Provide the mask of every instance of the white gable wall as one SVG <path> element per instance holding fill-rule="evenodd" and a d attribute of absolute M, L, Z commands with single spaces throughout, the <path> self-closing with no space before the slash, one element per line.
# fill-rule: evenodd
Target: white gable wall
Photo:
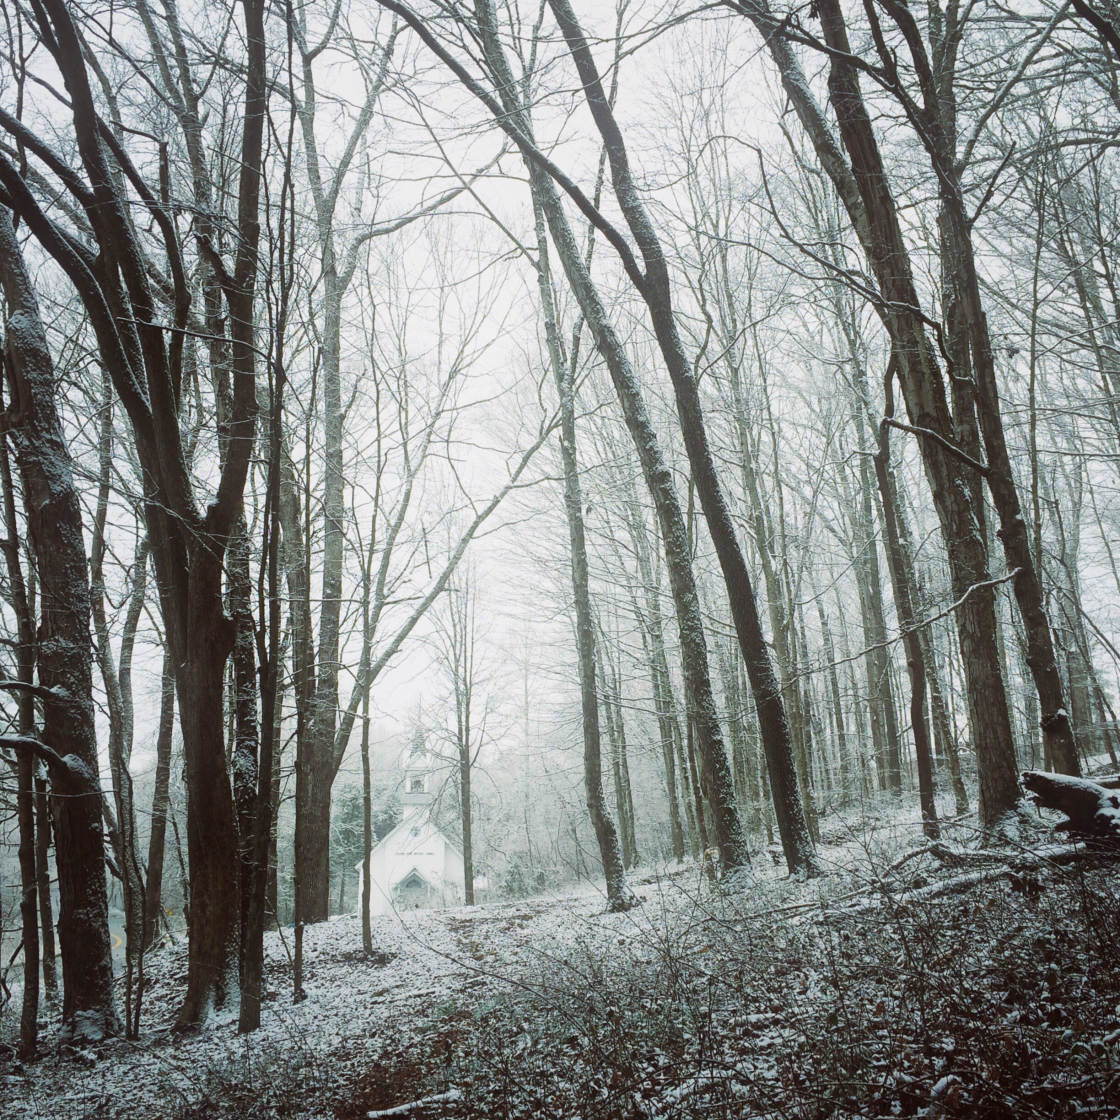
<path fill-rule="evenodd" d="M 392 913 L 395 908 L 392 891 L 414 868 L 433 887 L 439 905 L 453 906 L 462 904 L 464 885 L 462 856 L 459 850 L 428 818 L 426 807 L 407 807 L 401 822 L 373 848 L 370 859 L 371 881 L 370 916 Z M 360 862 L 357 866 L 360 881 L 362 866 Z"/>

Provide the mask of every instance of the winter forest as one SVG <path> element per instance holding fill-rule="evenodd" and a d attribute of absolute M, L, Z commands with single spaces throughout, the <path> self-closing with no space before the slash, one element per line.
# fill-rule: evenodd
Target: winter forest
<path fill-rule="evenodd" d="M 920 1117 L 1116 1120 L 1120 1106 L 1120 10 L 1114 0 L 614 0 L 0 0 L 0 1115 L 6 1118 L 445 1118 L 449 1120 Z"/>

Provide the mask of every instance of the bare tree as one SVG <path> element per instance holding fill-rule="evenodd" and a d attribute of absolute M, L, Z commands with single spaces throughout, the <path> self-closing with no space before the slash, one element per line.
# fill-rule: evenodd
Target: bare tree
<path fill-rule="evenodd" d="M 392 0 L 378 0 L 406 20 L 428 46 L 485 106 L 518 147 L 526 162 L 535 199 L 540 206 L 562 266 L 595 342 L 607 365 L 658 514 L 678 619 L 693 727 L 697 727 L 705 794 L 713 809 L 721 861 L 728 869 L 740 866 L 747 857 L 711 685 L 706 644 L 688 546 L 688 534 L 673 481 L 652 426 L 634 372 L 585 263 L 563 209 L 557 183 L 575 199 L 585 215 L 631 263 L 632 255 L 618 234 L 572 181 L 535 145 L 521 84 L 514 77 L 499 38 L 493 6 L 484 0 L 475 4 L 475 19 L 497 92 L 491 95 L 445 49 L 412 11 Z M 804 818 L 790 759 L 789 783 L 779 783 L 790 867 L 802 868 L 812 865 L 812 846 L 796 822 Z M 769 705 L 772 716 L 781 711 L 781 702 L 775 681 Z M 598 98 L 606 105 L 607 100 L 600 87 Z M 606 141 L 608 157 L 613 143 Z"/>
<path fill-rule="evenodd" d="M 0 181 L 9 201 L 78 291 L 95 333 L 101 357 L 128 416 L 138 452 L 148 528 L 167 639 L 173 653 L 186 765 L 191 892 L 189 988 L 178 1020 L 181 1027 L 195 1026 L 229 995 L 237 947 L 238 906 L 235 827 L 219 699 L 234 632 L 222 606 L 222 577 L 226 548 L 237 523 L 254 436 L 256 410 L 254 304 L 259 233 L 258 206 L 267 86 L 263 2 L 243 0 L 247 53 L 237 198 L 237 244 L 232 271 L 227 270 L 212 242 L 202 240 L 202 251 L 220 279 L 229 310 L 231 406 L 220 478 L 204 513 L 199 512 L 179 422 L 183 385 L 182 355 L 191 299 L 174 222 L 98 113 L 78 32 L 62 0 L 47 0 L 35 10 L 40 36 L 49 46 L 69 88 L 72 123 L 84 180 L 12 117 L 3 117 L 4 127 L 26 144 L 83 212 L 93 243 L 47 214 L 15 166 L 0 157 Z M 124 192 L 126 183 L 155 223 L 172 277 L 166 290 L 156 285 Z M 173 308 L 172 331 L 166 333 L 156 309 L 165 295 Z"/>
<path fill-rule="evenodd" d="M 982 821 L 991 826 L 1018 800 L 1019 791 L 1006 695 L 995 639 L 994 591 L 988 573 L 986 542 L 977 532 L 976 460 L 959 447 L 944 382 L 917 289 L 890 182 L 859 85 L 859 70 L 852 57 L 842 12 L 831 0 L 821 6 L 829 73 L 829 93 L 840 133 L 838 142 L 793 51 L 783 25 L 763 0 L 749 0 L 732 5 L 756 25 L 781 75 L 784 88 L 825 172 L 837 191 L 870 264 L 877 289 L 867 293 L 888 334 L 912 428 L 918 431 L 924 466 L 939 517 L 956 595 L 961 601 L 957 623 L 968 688 L 970 724 L 979 762 Z"/>

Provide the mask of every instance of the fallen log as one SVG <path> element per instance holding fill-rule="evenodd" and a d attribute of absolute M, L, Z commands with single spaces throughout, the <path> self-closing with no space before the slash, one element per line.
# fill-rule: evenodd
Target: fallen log
<path fill-rule="evenodd" d="M 1112 844 L 1120 843 L 1120 792 L 1091 780 L 1061 774 L 1027 770 L 1022 776 L 1022 784 L 1037 805 L 1063 813 L 1067 819 L 1055 827 L 1074 836 L 1106 841 Z"/>
<path fill-rule="evenodd" d="M 413 1118 L 424 1113 L 442 1109 L 443 1106 L 459 1103 L 463 1095 L 459 1089 L 453 1089 L 446 1092 L 421 1098 L 392 1107 L 367 1112 L 368 1120 L 387 1120 L 387 1118 Z"/>

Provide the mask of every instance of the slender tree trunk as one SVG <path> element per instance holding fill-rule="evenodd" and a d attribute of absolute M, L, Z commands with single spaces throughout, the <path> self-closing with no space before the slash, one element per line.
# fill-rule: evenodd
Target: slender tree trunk
<path fill-rule="evenodd" d="M 295 854 L 301 886 L 301 920 L 313 923 L 327 920 L 330 908 L 330 854 L 331 791 L 338 769 L 337 743 L 344 548 L 344 407 L 342 397 L 342 345 L 343 301 L 355 271 L 361 239 L 352 240 L 349 248 L 339 252 L 335 212 L 346 177 L 359 151 L 358 142 L 370 124 L 381 86 L 380 80 L 367 87 L 365 100 L 359 105 L 352 132 L 339 147 L 339 159 L 324 177 L 323 145 L 317 133 L 318 95 L 313 67 L 318 50 L 308 46 L 306 17 L 302 8 L 288 8 L 288 29 L 300 53 L 301 81 L 291 94 L 303 137 L 304 159 L 313 203 L 320 269 L 318 356 L 320 422 L 322 431 L 321 548 L 321 592 L 318 625 L 317 674 L 306 720 L 298 734 L 304 735 L 303 778 L 296 795 L 296 813 L 306 818 Z M 381 67 L 386 67 L 393 50 L 394 34 L 379 50 Z M 310 616 L 304 641 L 311 641 Z"/>
<path fill-rule="evenodd" d="M 619 732 L 618 749 L 622 794 L 622 804 L 625 810 L 625 818 L 627 822 L 628 841 L 629 847 L 628 866 L 632 868 L 638 865 L 640 858 L 636 833 L 636 821 L 629 767 L 629 755 L 621 707 L 617 708 Z"/>
<path fill-rule="evenodd" d="M 471 789 L 471 768 L 470 747 L 468 741 L 465 751 L 460 745 L 459 768 L 460 808 L 464 881 L 464 904 L 472 907 L 475 903 L 474 870 Z"/>
<path fill-rule="evenodd" d="M 538 240 L 538 287 L 541 299 L 549 358 L 561 408 L 560 446 L 564 483 L 564 503 L 569 532 L 569 555 L 575 616 L 583 733 L 585 797 L 600 852 L 606 884 L 608 909 L 616 911 L 628 908 L 633 902 L 626 880 L 617 831 L 606 809 L 601 770 L 601 738 L 596 670 L 595 631 L 590 592 L 582 499 L 576 442 L 574 371 L 564 357 L 556 313 L 546 247 L 544 204 L 535 196 L 534 207 Z"/>
<path fill-rule="evenodd" d="M 890 671 L 890 657 L 887 638 L 873 501 L 874 473 L 866 455 L 860 455 L 858 470 L 859 497 L 855 504 L 853 552 L 864 629 L 865 655 L 873 748 L 880 789 L 901 795 L 901 757 L 899 743 L 900 736 L 895 710 Z M 863 435 L 864 425 L 858 422 L 857 437 Z"/>
<path fill-rule="evenodd" d="M 20 873 L 20 909 L 23 956 L 23 991 L 18 1054 L 22 1060 L 32 1060 L 36 1055 L 38 1038 L 40 938 L 38 924 L 35 855 L 34 756 L 24 750 L 16 761 L 16 797 L 18 828 L 18 857 Z"/>
<path fill-rule="evenodd" d="M 601 652 L 607 641 L 607 635 L 600 629 L 600 640 L 597 644 L 599 674 L 603 682 L 601 695 L 611 752 L 611 764 L 617 817 L 621 839 L 624 867 L 628 869 L 636 865 L 638 859 L 634 825 L 634 810 L 628 772 L 625 729 L 621 697 L 621 684 L 618 671 L 609 652 Z"/>
<path fill-rule="evenodd" d="M 45 798 L 37 807 L 35 786 L 37 761 L 29 751 L 20 751 L 16 761 L 16 800 L 18 831 L 18 860 L 20 872 L 20 911 L 23 954 L 23 992 L 20 1023 L 19 1057 L 27 1062 L 35 1057 L 38 1043 L 40 935 L 37 906 L 38 892 L 44 887 L 37 866 L 39 836 L 36 832 L 36 812 L 46 813 Z M 20 556 L 21 547 L 10 461 L 5 437 L 0 453 L 0 470 L 6 537 L 0 547 L 4 552 L 12 606 L 16 616 L 18 643 L 16 650 L 17 667 L 16 680 L 30 686 L 34 682 L 35 656 L 35 631 L 34 620 Z M 20 736 L 35 736 L 34 698 L 29 690 L 18 694 L 18 728 Z M 14 354 L 8 360 L 0 350 L 0 366 L 16 360 Z M 38 823 L 41 831 L 48 822 L 42 818 Z"/>
<path fill-rule="evenodd" d="M 1012 584 L 1026 636 L 1027 657 L 1041 706 L 1041 727 L 1059 772 L 1074 775 L 1081 773 L 1076 744 L 1066 708 L 1037 566 L 1032 551 L 1007 448 L 1001 412 L 991 341 L 977 276 L 969 222 L 954 159 L 951 166 L 955 170 L 939 177 L 945 217 L 946 258 L 961 302 L 969 341 L 976 384 L 976 410 L 988 460 L 986 478 L 1000 522 L 998 533 L 1009 568 L 1016 572 Z"/>
<path fill-rule="evenodd" d="M 137 848 L 133 787 L 130 769 L 134 722 L 131 682 L 132 651 L 145 596 L 149 550 L 145 539 L 138 544 L 134 560 L 128 610 L 120 645 L 119 667 L 114 658 L 106 613 L 103 567 L 113 445 L 112 386 L 107 374 L 103 373 L 103 393 L 98 447 L 99 481 L 90 558 L 91 604 L 98 660 L 107 700 L 109 719 L 109 760 L 117 828 L 110 832 L 120 873 L 125 917 L 126 982 L 125 987 L 125 1025 L 127 1037 L 138 1038 L 143 982 L 143 930 L 144 886 Z"/>
<path fill-rule="evenodd" d="M 848 743 L 847 725 L 842 701 L 836 662 L 837 656 L 830 626 L 820 596 L 817 600 L 818 621 L 821 629 L 825 655 L 828 665 L 828 683 L 833 715 L 833 726 L 836 739 L 840 771 L 840 785 L 845 798 L 850 795 L 853 779 L 853 772 L 858 766 L 858 761 L 854 766 Z"/>
<path fill-rule="evenodd" d="M 50 866 L 51 822 L 46 781 L 38 771 L 35 780 L 36 856 L 40 931 L 42 942 L 41 953 L 44 987 L 48 1000 L 53 1002 L 57 997 L 56 950 Z"/>
<path fill-rule="evenodd" d="M 238 951 L 241 1030 L 253 1030 L 259 1025 L 259 1013 L 252 1006 L 259 998 L 259 982 L 253 952 L 256 935 L 249 922 L 258 875 L 256 858 L 258 791 L 260 783 L 259 760 L 261 730 L 258 715 L 258 681 L 256 657 L 256 629 L 251 608 L 252 584 L 247 526 L 243 515 L 238 521 L 227 554 L 227 595 L 229 614 L 236 631 L 231 657 L 232 673 L 231 713 L 233 720 L 231 751 L 234 802 L 238 837 L 239 944 Z"/>
<path fill-rule="evenodd" d="M 887 542 L 887 552 L 899 623 L 902 630 L 911 690 L 910 709 L 911 730 L 914 739 L 923 830 L 929 839 L 938 839 L 940 834 L 936 810 L 933 777 L 933 762 L 926 706 L 926 671 L 923 650 L 915 630 L 916 618 L 914 586 L 903 549 L 897 521 L 897 501 L 889 455 L 889 423 L 885 420 L 880 426 L 878 452 L 873 460 L 881 499 Z M 893 396 L 888 392 L 886 416 L 893 414 Z"/>
<path fill-rule="evenodd" d="M 370 756 L 369 697 L 368 691 L 362 698 L 362 719 L 361 752 L 363 787 L 363 853 L 360 896 L 363 951 L 368 955 L 373 951 L 370 908 L 372 884 L 371 880 L 370 857 L 373 845 L 372 812 L 372 792 Z"/>
<path fill-rule="evenodd" d="M 169 654 L 165 651 L 163 660 L 161 698 L 156 743 L 156 765 L 152 803 L 147 865 L 147 877 L 144 894 L 144 943 L 147 948 L 159 938 L 159 928 L 163 919 L 162 887 L 164 870 L 167 822 L 170 796 L 171 753 L 173 741 L 175 702 L 174 680 Z"/>
<path fill-rule="evenodd" d="M 627 522 L 636 558 L 646 606 L 640 617 L 643 644 L 650 675 L 652 695 L 664 770 L 670 822 L 670 840 L 674 859 L 680 863 L 685 857 L 685 837 L 681 814 L 672 726 L 673 704 L 667 666 L 662 625 L 659 581 L 656 577 L 644 523 L 636 498 L 632 496 L 627 499 Z"/>
<path fill-rule="evenodd" d="M 756 464 L 756 443 L 752 438 L 745 394 L 738 365 L 731 357 L 731 346 L 726 346 L 725 364 L 728 373 L 739 446 L 739 465 L 763 581 L 783 705 L 788 718 L 795 767 L 801 787 L 806 822 L 810 835 L 815 840 L 817 827 L 815 810 L 810 793 L 805 787 L 804 756 L 805 714 L 802 709 L 802 696 L 796 681 L 790 616 L 778 552 L 778 535 L 769 504 L 764 498 Z"/>

